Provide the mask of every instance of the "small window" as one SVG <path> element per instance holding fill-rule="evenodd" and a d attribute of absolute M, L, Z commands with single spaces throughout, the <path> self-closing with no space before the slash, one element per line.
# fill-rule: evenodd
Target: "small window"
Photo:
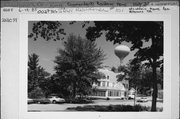
<path fill-rule="evenodd" d="M 109 76 L 107 76 L 107 79 L 109 79 Z"/>

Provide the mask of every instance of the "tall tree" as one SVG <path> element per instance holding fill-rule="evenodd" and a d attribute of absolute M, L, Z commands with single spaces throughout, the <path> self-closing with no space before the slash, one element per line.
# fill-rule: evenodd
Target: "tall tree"
<path fill-rule="evenodd" d="M 51 77 L 50 79 L 50 73 L 49 73 L 46 71 L 45 70 L 43 67 L 39 66 L 37 70 L 38 74 L 37 72 L 38 76 L 38 85 L 42 90 L 45 96 L 47 97 L 51 92 L 51 90 L 49 90 L 50 86 L 51 79 L 50 81 Z"/>
<path fill-rule="evenodd" d="M 29 55 L 28 66 L 28 92 L 31 96 L 32 94 L 35 99 L 36 95 L 35 97 L 36 94 L 34 93 L 40 93 L 38 94 L 45 95 L 43 94 L 47 95 L 48 93 L 47 94 L 48 88 L 47 90 L 47 85 L 48 77 L 51 75 L 47 72 L 46 72 L 44 68 L 39 65 L 39 56 L 37 54 L 33 53 L 34 54 Z M 39 91 L 41 92 L 36 92 Z"/>
<path fill-rule="evenodd" d="M 38 71 L 37 70 L 39 66 L 38 61 L 39 63 L 39 56 L 34 53 L 30 55 L 29 54 L 28 67 L 28 92 L 30 92 L 38 86 L 38 78 L 37 80 L 38 76 Z"/>
<path fill-rule="evenodd" d="M 125 79 L 129 81 L 129 87 L 132 88 L 137 89 L 137 91 L 139 94 L 150 95 L 150 91 L 152 87 L 153 84 L 152 69 L 151 67 L 148 67 L 142 63 L 141 62 L 134 64 L 130 61 L 127 65 L 119 66 L 118 68 L 118 72 L 124 72 L 117 75 L 117 81 L 121 81 L 123 83 L 127 83 L 122 81 L 126 80 Z M 157 73 L 157 82 L 159 86 L 159 88 L 163 89 L 163 80 L 162 73 L 160 69 L 161 68 L 158 68 Z M 148 94 L 146 93 L 149 92 Z"/>
<path fill-rule="evenodd" d="M 157 88 L 157 67 L 159 67 L 163 62 L 163 57 L 162 59 L 163 53 L 163 22 L 159 21 L 155 22 L 147 21 L 101 21 L 94 21 L 95 25 L 93 27 L 89 27 L 87 30 L 87 35 L 86 33 L 87 38 L 93 41 L 104 33 L 105 33 L 106 39 L 108 41 L 113 41 L 115 45 L 116 42 L 120 44 L 124 41 L 130 42 L 132 45 L 131 50 L 135 50 L 136 49 L 138 50 L 135 55 L 134 62 L 135 63 L 140 60 L 141 61 L 147 61 L 146 65 L 150 66 L 152 69 L 153 81 L 153 94 L 151 111 L 156 111 L 157 93 L 158 89 Z M 147 47 L 143 46 L 144 42 L 149 42 L 152 44 L 151 45 Z"/>
<path fill-rule="evenodd" d="M 59 77 L 60 85 L 65 92 L 72 95 L 74 99 L 77 94 L 82 95 L 87 95 L 90 91 L 92 87 L 93 82 L 97 81 L 96 73 L 98 68 L 101 67 L 102 61 L 103 61 L 105 56 L 102 50 L 96 46 L 95 42 L 92 42 L 88 40 L 84 39 L 79 36 L 77 37 L 71 34 L 68 38 L 64 45 L 65 48 L 58 51 L 59 55 L 55 57 L 55 61 L 53 61 L 57 64 L 55 68 L 57 76 Z"/>

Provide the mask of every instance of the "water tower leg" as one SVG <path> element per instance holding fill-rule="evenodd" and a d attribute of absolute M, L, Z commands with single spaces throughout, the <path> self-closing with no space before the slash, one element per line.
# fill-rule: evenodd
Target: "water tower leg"
<path fill-rule="evenodd" d="M 123 60 L 120 60 L 120 66 L 122 66 Z"/>

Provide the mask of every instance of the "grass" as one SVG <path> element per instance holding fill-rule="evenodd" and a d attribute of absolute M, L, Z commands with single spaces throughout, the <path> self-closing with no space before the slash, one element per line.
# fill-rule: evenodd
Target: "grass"
<path fill-rule="evenodd" d="M 112 112 L 110 111 L 117 112 L 127 112 L 125 111 L 132 112 L 146 111 L 150 111 L 150 107 L 143 106 L 139 105 L 131 106 L 133 105 L 106 105 L 108 106 L 102 105 L 87 105 L 85 106 L 80 106 L 67 108 L 67 110 L 74 111 L 98 111 L 105 112 L 103 111 L 108 112 Z M 157 109 L 157 111 L 162 111 L 162 109 Z"/>

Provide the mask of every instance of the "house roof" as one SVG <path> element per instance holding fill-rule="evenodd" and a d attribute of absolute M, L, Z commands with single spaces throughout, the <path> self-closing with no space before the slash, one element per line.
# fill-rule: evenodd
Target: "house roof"
<path fill-rule="evenodd" d="M 117 80 L 117 77 L 116 76 L 120 73 L 113 73 L 115 72 L 108 70 L 110 69 L 104 68 L 100 69 L 99 68 L 99 72 L 100 72 L 104 73 L 106 77 L 109 76 L 109 82 L 113 82 L 111 83 L 115 82 L 116 84 Z M 107 79 L 106 78 L 106 80 L 107 80 Z"/>

